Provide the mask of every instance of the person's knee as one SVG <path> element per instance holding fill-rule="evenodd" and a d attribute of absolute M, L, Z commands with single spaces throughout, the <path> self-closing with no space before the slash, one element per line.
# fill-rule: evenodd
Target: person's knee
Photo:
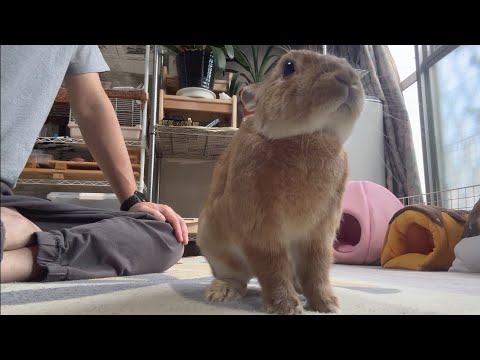
<path fill-rule="evenodd" d="M 170 225 L 166 224 L 169 227 L 162 227 L 162 232 L 159 237 L 155 240 L 158 246 L 158 253 L 152 254 L 153 258 L 151 263 L 156 267 L 155 272 L 163 272 L 167 270 L 177 263 L 182 257 L 184 252 L 184 245 L 179 242 L 176 238 Z"/>
<path fill-rule="evenodd" d="M 2 206 L 0 209 L 0 216 L 2 224 L 2 247 L 3 251 L 6 251 L 18 249 L 33 245 L 32 240 L 32 235 L 36 232 L 40 232 L 41 230 L 37 225 L 19 213 L 16 209 Z"/>
<path fill-rule="evenodd" d="M 33 246 L 5 252 L 4 257 L 1 263 L 0 279 L 0 283 L 31 281 L 39 281 L 43 276 L 43 269 L 35 262 L 38 254 L 38 247 Z"/>
<path fill-rule="evenodd" d="M 174 235 L 173 237 L 173 241 L 171 241 L 170 246 L 164 255 L 164 261 L 162 261 L 163 266 L 164 268 L 160 271 L 162 272 L 167 270 L 177 263 L 182 257 L 184 252 L 184 245 L 177 241 L 177 240 Z"/>
<path fill-rule="evenodd" d="M 115 263 L 114 267 L 117 274 L 123 276 L 137 275 L 151 273 L 160 273 L 166 271 L 176 263 L 182 257 L 184 249 L 183 244 L 179 243 L 174 235 L 173 228 L 168 223 L 150 219 L 138 219 L 127 216 L 123 216 L 106 220 L 102 225 L 100 221 L 96 226 L 100 230 L 96 231 L 99 235 L 96 239 L 102 251 L 110 261 Z"/>

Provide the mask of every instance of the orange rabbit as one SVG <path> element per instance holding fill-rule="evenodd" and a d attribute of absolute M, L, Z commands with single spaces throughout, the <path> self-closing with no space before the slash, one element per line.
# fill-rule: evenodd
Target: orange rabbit
<path fill-rule="evenodd" d="M 305 50 L 289 51 L 283 56 L 264 82 L 244 91 L 255 92 L 249 107 L 255 110 L 254 114 L 246 118 L 229 145 L 217 162 L 213 175 L 209 196 L 199 218 L 197 243 L 210 265 L 215 278 L 207 289 L 207 298 L 212 301 L 224 301 L 245 295 L 249 279 L 257 277 L 262 289 L 263 300 L 267 311 L 280 314 L 298 314 L 304 311 L 297 292 L 304 294 L 309 309 L 322 312 L 334 312 L 338 310 L 338 301 L 328 277 L 333 258 L 333 245 L 342 215 L 341 202 L 346 184 L 348 165 L 343 147 L 363 109 L 365 95 L 359 76 L 345 60 Z"/>

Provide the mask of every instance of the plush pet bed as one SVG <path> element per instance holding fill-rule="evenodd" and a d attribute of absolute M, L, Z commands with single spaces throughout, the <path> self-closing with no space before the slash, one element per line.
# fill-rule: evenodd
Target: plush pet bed
<path fill-rule="evenodd" d="M 380 185 L 367 181 L 348 181 L 342 204 L 343 208 L 343 216 L 341 224 L 334 247 L 334 254 L 335 262 L 341 264 L 372 264 L 379 260 L 381 255 L 384 240 L 389 221 L 395 212 L 403 207 L 402 203 L 387 189 Z"/>
<path fill-rule="evenodd" d="M 454 249 L 461 239 L 469 213 L 465 211 L 447 209 L 429 205 L 411 205 L 403 208 L 394 214 L 388 226 L 381 258 L 381 265 L 386 268 L 393 268 L 428 271 L 449 270 L 455 258 Z"/>

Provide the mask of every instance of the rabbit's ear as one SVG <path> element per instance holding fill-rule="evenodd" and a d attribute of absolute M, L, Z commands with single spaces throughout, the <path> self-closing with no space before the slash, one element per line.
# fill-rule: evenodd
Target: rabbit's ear
<path fill-rule="evenodd" d="M 256 100 L 256 95 L 260 85 L 259 83 L 255 83 L 242 88 L 239 93 L 239 96 L 245 110 L 249 112 L 250 113 L 254 113 L 256 108 L 257 103 Z"/>

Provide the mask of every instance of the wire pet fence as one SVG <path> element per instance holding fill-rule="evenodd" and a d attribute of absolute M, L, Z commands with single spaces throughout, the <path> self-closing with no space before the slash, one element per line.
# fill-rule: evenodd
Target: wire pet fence
<path fill-rule="evenodd" d="M 404 206 L 420 204 L 427 205 L 431 205 L 456 210 L 471 210 L 476 203 L 480 198 L 480 184 L 471 186 L 434 192 L 400 198 L 400 200 Z"/>

